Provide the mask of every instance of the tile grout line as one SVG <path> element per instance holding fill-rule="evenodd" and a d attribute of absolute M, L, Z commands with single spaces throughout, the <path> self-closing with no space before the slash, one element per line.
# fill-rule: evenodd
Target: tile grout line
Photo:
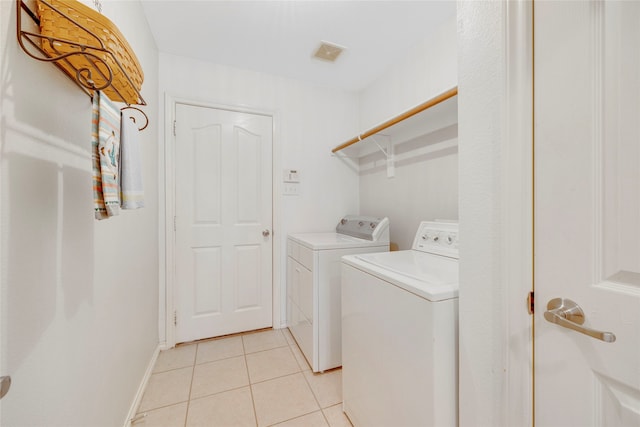
<path fill-rule="evenodd" d="M 303 361 L 306 366 L 310 368 L 306 360 L 293 336 L 291 336 L 292 340 L 287 340 L 290 350 L 300 369 L 300 372 L 312 393 L 312 394 L 327 425 L 330 426 L 329 420 L 327 418 L 325 414 L 321 404 L 313 388 L 307 378 L 305 374 L 305 366 L 301 366 L 300 362 L 296 356 L 293 346 L 295 345 L 302 355 Z M 313 374 L 312 369 L 308 369 L 310 370 L 312 376 Z"/>
<path fill-rule="evenodd" d="M 321 406 L 318 401 L 310 385 L 309 384 L 309 388 L 315 400 L 318 405 L 318 409 L 287 419 L 279 421 L 273 424 L 269 424 L 264 427 L 272 427 L 277 425 L 283 423 L 299 418 L 303 417 L 308 415 L 319 411 L 323 412 Z M 308 385 L 308 382 L 302 371 L 298 371 L 298 372 L 287 374 L 267 380 L 262 381 L 255 384 L 259 384 L 276 379 L 295 376 L 301 373 L 305 381 Z M 323 418 L 324 414 L 322 412 Z M 325 419 L 326 421 L 326 416 Z"/>
<path fill-rule="evenodd" d="M 307 413 L 291 418 L 282 421 L 278 421 L 278 422 L 274 424 L 270 424 L 264 427 L 272 427 L 277 426 L 281 424 L 307 416 L 316 412 L 320 412 L 322 413 L 322 409 L 320 409 L 320 410 Z M 329 424 L 327 421 L 327 425 L 331 426 Z M 323 415 L 324 418 L 324 413 Z M 325 419 L 326 421 L 326 416 Z"/>
<path fill-rule="evenodd" d="M 310 389 L 315 400 L 324 419 L 328 426 L 330 426 L 329 420 L 327 418 L 325 414 L 321 404 L 318 398 L 314 389 L 304 373 L 303 371 L 302 373 L 303 377 L 309 388 Z M 310 371 L 310 372 L 313 377 L 313 371 Z"/>
<path fill-rule="evenodd" d="M 254 412 L 256 416 L 256 423 L 258 423 L 257 416 L 257 412 L 255 412 L 255 401 L 253 398 L 253 384 L 259 384 L 278 379 L 301 374 L 305 380 L 303 369 L 294 354 L 291 344 L 282 331 L 279 332 L 283 337 L 285 341 L 285 345 L 273 347 L 273 348 L 258 351 L 248 354 L 255 354 L 260 352 L 264 352 L 287 347 L 295 362 L 298 368 L 297 372 L 286 374 L 253 383 L 249 378 L 252 396 L 252 401 L 254 404 Z M 285 420 L 281 420 L 273 424 L 270 424 L 265 427 L 272 427 L 279 424 L 317 412 L 316 410 L 290 418 Z M 318 411 L 323 411 L 314 393 L 312 388 L 308 385 L 314 399 L 318 406 Z M 245 361 L 247 355 L 245 352 Z M 247 370 L 248 368 L 248 362 L 247 364 Z M 244 339 L 243 344 L 244 346 Z"/>
<path fill-rule="evenodd" d="M 194 397 L 189 401 L 194 400 L 200 400 L 223 394 L 228 392 L 241 390 L 249 386 L 250 384 L 246 385 L 244 385 L 231 388 L 207 394 L 200 396 Z M 182 403 L 184 402 L 180 402 L 178 403 Z"/>
<path fill-rule="evenodd" d="M 155 411 L 167 408 L 184 403 L 188 403 L 188 397 L 187 400 L 183 400 L 166 404 L 161 405 L 156 407 L 147 408 L 146 410 L 141 410 L 139 407 L 136 415 Z M 189 366 L 180 366 L 168 369 L 162 370 L 156 370 L 159 361 L 157 359 L 152 370 L 150 378 L 158 375 L 162 375 L 171 372 L 189 368 Z M 148 390 L 148 384 L 143 393 L 143 399 L 146 394 Z M 193 378 L 193 371 L 192 376 Z"/>
<path fill-rule="evenodd" d="M 191 398 L 193 382 L 195 374 L 195 369 L 199 344 L 196 343 L 196 349 L 194 353 L 194 358 L 192 366 L 192 372 L 191 381 L 189 387 L 189 394 L 187 402 L 187 406 L 186 410 L 184 423 L 184 427 L 187 427 L 188 418 L 191 401 Z"/>
<path fill-rule="evenodd" d="M 331 424 L 325 413 L 325 410 L 334 406 L 342 405 L 342 402 L 336 403 L 335 405 L 331 405 L 326 408 L 323 408 L 311 384 L 304 372 L 309 371 L 312 376 L 315 375 L 302 354 L 304 365 L 310 369 L 305 370 L 304 366 L 300 366 L 302 375 L 310 388 L 322 415 L 325 421 L 329 427 L 331 426 Z M 295 356 L 295 352 L 293 346 L 299 349 L 298 344 L 292 336 L 292 341 L 288 341 L 289 343 L 289 347 L 297 361 L 299 366 L 301 364 Z"/>
<path fill-rule="evenodd" d="M 291 348 L 291 346 L 288 342 L 286 345 L 265 350 L 261 350 L 247 355 L 251 355 L 269 351 L 280 349 L 287 347 L 292 355 L 294 360 L 296 363 L 298 370 L 294 372 L 284 374 L 254 382 L 250 380 L 251 385 L 255 384 L 259 384 L 277 379 L 282 378 L 300 373 L 304 374 L 304 368 L 300 366 L 300 364 L 295 356 L 295 354 Z M 248 362 L 247 364 L 247 370 L 248 368 Z"/>
<path fill-rule="evenodd" d="M 168 408 L 170 407 L 179 405 L 184 403 L 188 403 L 188 400 L 184 400 L 186 401 L 181 401 L 168 404 L 153 408 L 142 411 L 137 414 L 138 416 L 142 413 L 146 413 L 155 411 Z"/>
<path fill-rule="evenodd" d="M 239 357 L 239 356 L 243 357 L 245 364 L 246 374 L 248 378 L 249 388 L 252 401 L 252 406 L 254 413 L 254 419 L 258 422 L 252 386 L 253 384 L 249 375 L 248 368 L 249 365 L 247 357 L 253 354 L 257 354 L 288 347 L 290 350 L 290 345 L 284 336 L 284 344 L 273 347 L 247 353 L 244 336 L 250 335 L 254 332 L 248 333 L 241 333 L 237 335 L 240 338 L 242 347 L 242 354 L 204 362 L 198 364 L 198 355 L 201 350 L 198 343 L 197 351 L 196 353 L 192 377 L 192 386 L 195 379 L 195 367 L 214 363 Z M 191 389 L 189 400 L 189 404 L 194 400 L 208 397 L 234 390 L 238 390 L 247 386 L 242 386 L 231 389 L 196 397 L 194 397 Z M 281 375 L 281 376 L 260 381 L 254 383 L 257 384 L 288 375 Z M 295 373 L 300 373 L 300 368 L 298 367 L 298 371 Z M 296 366 L 300 365 L 296 361 Z M 202 341 L 206 343 L 210 341 Z"/>
<path fill-rule="evenodd" d="M 255 401 L 253 393 L 253 386 L 249 373 L 247 360 L 246 355 L 247 357 L 246 350 L 244 340 L 244 334 L 241 335 L 241 339 L 243 350 L 243 355 L 245 363 L 245 367 L 249 384 L 249 388 L 250 392 L 253 411 L 255 423 L 256 427 L 258 426 L 258 422 L 257 413 L 255 406 Z"/>
<path fill-rule="evenodd" d="M 249 354 L 249 355 L 261 353 L 278 349 L 288 347 L 288 344 L 284 345 L 271 348 L 255 351 L 250 352 L 244 354 Z"/>
<path fill-rule="evenodd" d="M 292 346 L 298 344 L 289 342 L 285 337 L 289 350 L 297 364 L 299 369 L 297 372 L 283 375 L 256 383 L 258 384 L 275 379 L 287 377 L 296 375 L 301 374 L 306 384 L 307 384 L 318 407 L 318 409 L 284 420 L 279 421 L 273 424 L 268 425 L 267 427 L 272 427 L 277 425 L 283 423 L 304 417 L 308 415 L 312 414 L 316 412 L 320 412 L 327 425 L 330 426 L 330 424 L 324 413 L 323 409 L 311 385 L 307 379 L 305 375 L 305 370 L 300 364 L 296 357 Z"/>
<path fill-rule="evenodd" d="M 275 424 L 286 422 L 309 415 L 319 410 L 327 426 L 331 426 L 317 395 L 305 373 L 309 371 L 311 375 L 313 375 L 305 359 L 299 360 L 296 354 L 296 349 L 300 350 L 295 340 L 289 340 L 286 334 L 280 330 L 280 335 L 284 340 L 285 344 L 271 348 L 263 349 L 247 354 L 245 337 L 255 332 L 237 334 L 241 340 L 242 350 L 242 355 L 245 365 L 245 370 L 248 380 L 255 425 L 259 425 L 254 394 L 253 385 L 259 384 L 279 378 L 300 374 L 304 377 L 304 380 L 311 392 L 318 409 L 297 416 L 289 419 L 280 421 Z M 254 383 L 249 374 L 247 355 L 256 354 L 278 349 L 279 348 L 288 347 L 289 352 L 294 359 L 298 368 L 296 372 L 260 381 Z M 193 393 L 193 386 L 195 379 L 195 369 L 198 365 L 197 361 L 199 353 L 202 349 L 199 348 L 199 343 L 194 343 L 196 346 L 191 366 L 192 372 L 186 411 L 185 416 L 184 427 L 188 426 L 188 418 L 191 404 L 193 399 L 198 399 L 230 391 L 226 390 L 204 396 L 194 398 Z M 231 359 L 239 356 L 230 356 L 223 358 L 201 363 L 201 365 Z M 162 372 L 167 372 L 184 368 L 175 368 Z M 243 388 L 245 386 L 232 389 L 235 390 Z M 335 406 L 341 404 L 340 402 L 330 406 Z"/>

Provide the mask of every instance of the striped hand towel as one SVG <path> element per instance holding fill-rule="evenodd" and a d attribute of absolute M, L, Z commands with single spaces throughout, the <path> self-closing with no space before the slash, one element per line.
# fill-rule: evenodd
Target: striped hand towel
<path fill-rule="evenodd" d="M 96 219 L 103 219 L 119 214 L 119 189 L 118 184 L 119 178 L 118 169 L 120 142 L 120 111 L 102 92 L 95 92 L 93 99 L 93 122 L 92 141 L 93 171 L 94 206 Z"/>
<path fill-rule="evenodd" d="M 135 209 L 144 207 L 144 197 L 142 175 L 142 168 L 139 141 L 139 131 L 135 125 L 135 123 L 123 117 L 121 128 L 120 164 L 121 204 L 121 209 Z"/>
<path fill-rule="evenodd" d="M 93 96 L 92 109 L 92 174 L 94 203 L 95 219 L 102 219 L 107 218 L 107 214 L 102 191 L 102 180 L 98 147 L 99 141 L 98 131 L 100 114 L 100 100 L 99 93 L 97 93 Z"/>

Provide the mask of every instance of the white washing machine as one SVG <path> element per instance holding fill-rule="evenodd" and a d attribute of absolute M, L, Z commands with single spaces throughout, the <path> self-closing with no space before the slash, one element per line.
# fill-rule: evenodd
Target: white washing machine
<path fill-rule="evenodd" d="M 458 364 L 458 223 L 444 222 L 421 222 L 411 250 L 384 253 L 347 256 L 342 259 L 342 289 L 343 409 L 355 427 L 395 426 L 402 427 L 457 426 Z"/>
<path fill-rule="evenodd" d="M 311 233 L 289 234 L 287 242 L 287 320 L 288 327 L 314 372 L 320 372 L 341 366 L 341 258 L 346 255 L 360 253 L 389 251 L 389 218 L 348 215 L 339 222 L 335 231 L 323 233 Z"/>

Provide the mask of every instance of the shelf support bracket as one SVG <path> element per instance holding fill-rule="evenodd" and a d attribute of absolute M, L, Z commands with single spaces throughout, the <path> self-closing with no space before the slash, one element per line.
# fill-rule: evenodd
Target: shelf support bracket
<path fill-rule="evenodd" d="M 379 135 L 375 136 L 369 136 L 372 140 L 385 157 L 386 160 L 387 178 L 391 178 L 395 177 L 395 164 L 394 145 L 390 137 L 385 135 Z M 376 139 L 376 137 L 383 137 L 385 140 L 382 145 Z"/>

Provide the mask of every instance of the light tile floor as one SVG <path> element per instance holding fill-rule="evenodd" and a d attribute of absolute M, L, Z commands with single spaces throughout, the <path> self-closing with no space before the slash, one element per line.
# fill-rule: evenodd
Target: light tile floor
<path fill-rule="evenodd" d="M 289 331 L 284 329 L 258 331 L 183 345 L 160 353 L 138 411 L 146 416 L 137 418 L 132 427 L 255 426 L 351 427 L 350 422 L 342 412 L 341 369 L 336 369 L 320 374 L 313 373 Z"/>

